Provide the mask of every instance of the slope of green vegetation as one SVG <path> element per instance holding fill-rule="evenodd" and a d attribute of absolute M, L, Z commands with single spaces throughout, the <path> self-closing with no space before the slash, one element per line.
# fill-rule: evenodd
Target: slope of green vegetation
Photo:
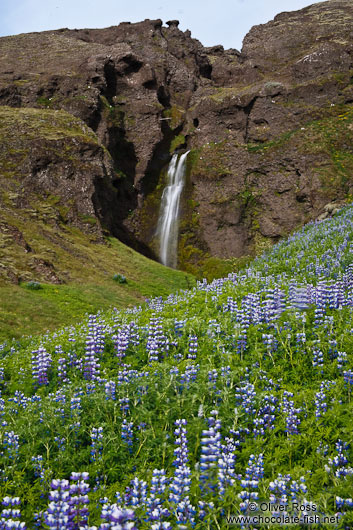
<path fill-rule="evenodd" d="M 351 418 L 353 374 L 353 295 L 353 207 L 348 207 L 331 219 L 308 225 L 274 247 L 243 270 L 211 283 L 200 282 L 192 289 L 126 310 L 113 310 L 89 316 L 78 325 L 32 339 L 1 345 L 0 373 L 2 422 L 0 428 L 0 493 L 9 507 L 20 504 L 20 512 L 7 513 L 7 518 L 25 520 L 28 528 L 98 530 L 120 527 L 126 530 L 226 530 L 237 516 L 258 518 L 238 521 L 239 526 L 265 530 L 270 526 L 258 517 L 276 517 L 274 527 L 280 527 L 280 514 L 299 519 L 287 528 L 308 527 L 306 516 L 317 515 L 311 528 L 322 528 L 327 517 L 332 528 L 345 529 L 353 525 L 353 463 Z"/>
<path fill-rule="evenodd" d="M 166 295 L 181 288 L 190 288 L 194 283 L 194 278 L 189 274 L 164 267 L 134 251 L 114 238 L 109 238 L 106 244 L 90 243 L 86 235 L 77 230 L 65 239 L 67 251 L 54 244 L 50 247 L 47 240 L 43 241 L 47 254 L 53 248 L 57 255 L 57 269 L 70 273 L 70 280 L 64 284 L 52 284 L 41 282 L 38 290 L 30 288 L 30 281 L 36 281 L 36 274 L 28 275 L 27 279 L 19 285 L 0 284 L 0 341 L 2 340 L 40 333 L 76 322 L 86 314 L 111 307 L 121 308 L 141 302 L 145 299 L 159 295 Z M 122 274 L 128 281 L 122 285 L 113 280 L 115 274 Z"/>

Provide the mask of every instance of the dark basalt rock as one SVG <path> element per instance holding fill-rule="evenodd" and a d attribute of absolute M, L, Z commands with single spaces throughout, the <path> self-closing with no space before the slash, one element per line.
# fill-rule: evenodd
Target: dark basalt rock
<path fill-rule="evenodd" d="M 269 23 L 253 27 L 244 40 L 242 51 L 226 50 L 220 45 L 206 48 L 187 31 L 181 32 L 178 20 L 168 21 L 166 28 L 160 19 L 133 23 L 126 22 L 104 29 L 59 30 L 0 38 L 0 105 L 65 111 L 82 120 L 96 133 L 99 141 L 110 153 L 113 174 L 110 178 L 117 195 L 111 201 L 111 190 L 104 189 L 104 180 L 91 179 L 96 196 L 100 196 L 100 206 L 94 213 L 98 220 L 129 244 L 140 245 L 147 253 L 152 241 L 158 211 L 159 175 L 167 163 L 173 139 L 180 136 L 180 144 L 193 149 L 189 165 L 188 190 L 182 210 L 181 236 L 184 245 L 223 258 L 249 253 L 285 235 L 299 225 L 318 217 L 327 203 L 345 198 L 353 186 L 351 174 L 353 169 L 352 130 L 349 111 L 353 102 L 353 6 L 351 0 L 332 0 L 310 6 L 297 12 L 282 13 Z M 43 174 L 57 159 L 49 152 L 40 154 L 38 164 Z M 50 189 L 51 183 L 44 178 L 39 182 L 44 190 Z M 102 152 L 97 151 L 96 166 L 102 164 Z M 338 130 L 328 138 L 327 130 Z M 96 155 L 91 150 L 89 156 L 92 161 Z M 80 148 L 79 156 L 86 157 Z"/>
<path fill-rule="evenodd" d="M 171 21 L 167 21 L 166 23 L 169 27 L 173 27 L 178 28 L 180 22 L 178 21 L 180 20 L 169 20 Z"/>

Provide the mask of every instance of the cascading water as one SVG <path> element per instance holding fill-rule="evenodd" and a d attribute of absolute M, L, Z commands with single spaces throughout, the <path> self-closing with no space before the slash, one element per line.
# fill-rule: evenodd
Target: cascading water
<path fill-rule="evenodd" d="M 189 151 L 181 155 L 174 154 L 169 164 L 167 177 L 168 179 L 167 185 L 163 191 L 157 227 L 157 234 L 160 239 L 160 259 L 163 264 L 170 267 L 175 268 L 177 264 L 178 231 L 179 227 L 179 210 L 181 193 L 184 185 L 185 169 L 186 159 Z"/>

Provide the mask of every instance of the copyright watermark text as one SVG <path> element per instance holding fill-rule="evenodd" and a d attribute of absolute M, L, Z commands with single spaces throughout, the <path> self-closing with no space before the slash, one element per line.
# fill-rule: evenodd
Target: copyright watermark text
<path fill-rule="evenodd" d="M 320 513 L 317 505 L 313 503 L 302 503 L 293 501 L 289 504 L 281 503 L 274 503 L 267 501 L 251 501 L 247 503 L 245 512 L 241 514 L 227 516 L 226 520 L 228 524 L 246 526 L 255 525 L 311 525 L 315 524 L 326 525 L 334 525 L 338 524 L 340 518 L 338 514 L 334 515 L 328 515 Z"/>

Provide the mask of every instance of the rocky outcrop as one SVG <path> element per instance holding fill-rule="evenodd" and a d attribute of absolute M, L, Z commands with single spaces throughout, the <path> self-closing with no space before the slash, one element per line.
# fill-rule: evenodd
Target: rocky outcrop
<path fill-rule="evenodd" d="M 114 200 L 116 179 L 111 158 L 106 150 L 101 146 L 92 130 L 82 121 L 63 111 L 0 107 L 0 280 L 9 280 L 16 283 L 24 279 L 36 278 L 54 283 L 61 283 L 69 277 L 57 270 L 55 251 L 51 254 L 39 241 L 51 239 L 50 232 L 56 240 L 65 239 L 65 230 L 69 227 L 86 234 L 88 240 L 103 244 L 104 234 L 114 232 L 114 225 L 111 215 Z"/>
<path fill-rule="evenodd" d="M 329 202 L 345 199 L 352 192 L 353 70 L 353 7 L 350 0 L 331 0 L 291 13 L 282 13 L 269 23 L 252 28 L 246 37 L 241 52 L 219 46 L 205 48 L 187 32 L 180 31 L 176 20 L 168 21 L 166 28 L 160 20 L 149 20 L 136 24 L 125 23 L 102 30 L 62 30 L 0 38 L 0 105 L 41 109 L 45 112 L 63 110 L 81 120 L 97 135 L 100 154 L 95 160 L 110 179 L 93 179 L 98 205 L 92 213 L 107 230 L 144 252 L 153 252 L 153 239 L 163 181 L 163 172 L 174 149 L 190 148 L 187 186 L 182 211 L 180 250 L 180 265 L 185 268 L 210 256 L 229 259 L 258 251 L 303 223 L 318 217 Z M 61 163 L 49 151 L 38 160 L 38 175 Z M 77 203 L 88 207 L 90 190 L 77 192 Z M 53 180 L 43 178 L 41 182 L 45 193 L 53 186 Z M 111 155 L 110 163 L 104 161 L 104 147 Z M 74 178 L 78 184 L 84 177 L 78 172 Z M 89 155 L 78 150 L 79 158 Z"/>

